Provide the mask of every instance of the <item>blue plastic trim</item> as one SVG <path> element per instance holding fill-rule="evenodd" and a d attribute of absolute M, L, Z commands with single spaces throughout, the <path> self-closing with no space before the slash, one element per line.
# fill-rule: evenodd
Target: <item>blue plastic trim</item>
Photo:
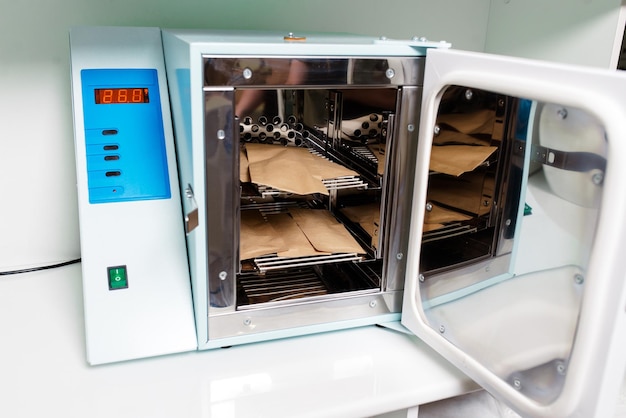
<path fill-rule="evenodd" d="M 87 160 L 87 173 L 90 203 L 104 203 L 161 199 L 169 199 L 171 195 L 160 94 L 156 69 L 90 69 L 81 71 L 81 76 Z M 149 103 L 95 104 L 95 88 L 129 88 L 148 88 Z"/>

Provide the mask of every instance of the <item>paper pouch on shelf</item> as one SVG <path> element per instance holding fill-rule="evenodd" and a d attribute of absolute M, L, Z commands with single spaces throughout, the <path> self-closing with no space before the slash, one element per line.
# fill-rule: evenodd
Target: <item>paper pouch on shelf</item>
<path fill-rule="evenodd" d="M 377 174 L 382 175 L 384 174 L 386 157 L 386 144 L 371 144 L 373 145 L 368 145 L 368 149 L 374 154 L 378 161 Z"/>
<path fill-rule="evenodd" d="M 266 221 L 259 211 L 255 210 L 241 210 L 240 235 L 240 259 L 244 260 L 264 255 L 276 253 L 289 250 L 287 245 L 271 224 Z"/>
<path fill-rule="evenodd" d="M 498 148 L 490 146 L 454 145 L 447 145 L 443 146 L 433 146 L 431 151 L 430 164 L 430 170 L 441 173 L 452 175 L 457 177 L 464 173 L 472 171 L 484 162 Z"/>
<path fill-rule="evenodd" d="M 465 113 L 453 113 L 439 114 L 437 118 L 437 123 L 439 126 L 446 125 L 450 127 L 458 132 L 470 135 L 483 134 L 491 136 L 493 132 L 493 127 L 495 120 L 495 114 L 494 110 L 484 109 L 473 112 Z"/>
<path fill-rule="evenodd" d="M 432 202 L 437 202 L 446 206 L 456 208 L 466 212 L 480 215 L 488 213 L 491 209 L 495 183 L 493 178 L 479 173 L 466 173 L 460 177 L 438 176 L 430 176 L 427 197 L 427 201 Z"/>
<path fill-rule="evenodd" d="M 246 153 L 243 148 L 240 148 L 240 158 L 239 162 L 240 168 L 240 181 L 244 183 L 251 182 L 251 180 L 249 170 L 249 164 Z"/>
<path fill-rule="evenodd" d="M 288 248 L 286 251 L 280 251 L 276 254 L 281 257 L 301 257 L 308 256 L 329 255 L 329 252 L 322 252 L 316 250 L 293 218 L 289 214 L 283 213 L 278 214 L 268 215 L 267 220 L 273 228 L 280 236 Z"/>
<path fill-rule="evenodd" d="M 441 224 L 431 223 L 424 223 L 423 226 L 423 233 L 426 233 L 437 230 L 444 227 L 446 225 Z"/>
<path fill-rule="evenodd" d="M 372 246 L 377 247 L 378 241 L 378 236 L 380 217 L 380 205 L 375 203 L 369 203 L 371 204 L 350 206 L 340 209 L 341 212 L 346 215 L 349 220 L 360 225 L 372 238 Z"/>
<path fill-rule="evenodd" d="M 472 219 L 472 217 L 468 215 L 449 209 L 441 207 L 435 204 L 431 203 L 432 207 L 431 211 L 426 211 L 425 214 L 424 223 L 430 225 L 441 225 L 434 229 L 437 229 L 447 223 L 455 222 L 464 221 Z"/>
<path fill-rule="evenodd" d="M 346 176 L 357 176 L 356 172 L 312 154 L 305 148 L 258 144 L 247 144 L 246 149 L 250 175 L 252 182 L 292 193 L 303 195 L 317 193 L 328 195 L 328 191 L 321 180 L 323 180 Z"/>
<path fill-rule="evenodd" d="M 482 110 L 476 112 L 464 113 L 440 114 L 437 119 L 437 125 L 440 129 L 438 134 L 433 139 L 433 144 L 440 145 L 454 144 L 467 145 L 489 145 L 494 132 L 495 123 L 495 113 L 491 110 Z"/>
<path fill-rule="evenodd" d="M 451 130 L 441 129 L 439 133 L 433 138 L 433 145 L 473 145 L 488 146 L 491 141 L 491 137 L 487 137 L 473 136 L 465 134 L 455 131 Z"/>
<path fill-rule="evenodd" d="M 358 173 L 355 171 L 321 157 L 308 153 L 311 157 L 310 162 L 308 161 L 308 169 L 314 178 L 320 180 L 326 180 L 349 176 L 358 176 Z"/>
<path fill-rule="evenodd" d="M 319 251 L 334 253 L 354 253 L 363 254 L 365 252 L 351 234 L 326 210 L 310 210 L 293 208 L 290 212 L 300 228 L 304 233 L 315 249 Z"/>

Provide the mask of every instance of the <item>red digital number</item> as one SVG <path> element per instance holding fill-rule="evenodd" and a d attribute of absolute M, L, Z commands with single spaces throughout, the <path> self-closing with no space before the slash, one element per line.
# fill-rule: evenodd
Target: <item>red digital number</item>
<path fill-rule="evenodd" d="M 148 88 L 134 88 L 129 88 L 95 89 L 95 104 L 118 104 L 141 103 L 149 103 Z"/>
<path fill-rule="evenodd" d="M 127 103 L 128 101 L 128 90 L 126 89 L 118 89 L 117 92 L 117 98 L 116 103 Z"/>
<path fill-rule="evenodd" d="M 106 104 L 108 104 L 112 103 L 113 99 L 113 90 L 109 89 L 105 89 L 101 91 L 101 103 Z"/>
<path fill-rule="evenodd" d="M 144 100 L 143 94 L 143 90 L 138 88 L 136 88 L 132 90 L 131 101 L 134 103 L 142 103 Z"/>

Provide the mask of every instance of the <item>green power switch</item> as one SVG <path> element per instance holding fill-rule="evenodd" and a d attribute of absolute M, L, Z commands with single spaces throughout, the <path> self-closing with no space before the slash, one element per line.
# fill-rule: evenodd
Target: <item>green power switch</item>
<path fill-rule="evenodd" d="M 115 267 L 108 267 L 108 276 L 109 290 L 112 290 L 128 288 L 128 280 L 127 275 L 126 266 L 117 266 Z"/>

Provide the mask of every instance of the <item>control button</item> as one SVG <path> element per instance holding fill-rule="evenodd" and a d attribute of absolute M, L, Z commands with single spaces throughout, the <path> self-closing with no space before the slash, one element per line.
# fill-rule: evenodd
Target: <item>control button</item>
<path fill-rule="evenodd" d="M 108 276 L 109 290 L 112 290 L 128 288 L 128 280 L 127 275 L 126 266 L 117 266 L 115 267 L 108 267 Z"/>

